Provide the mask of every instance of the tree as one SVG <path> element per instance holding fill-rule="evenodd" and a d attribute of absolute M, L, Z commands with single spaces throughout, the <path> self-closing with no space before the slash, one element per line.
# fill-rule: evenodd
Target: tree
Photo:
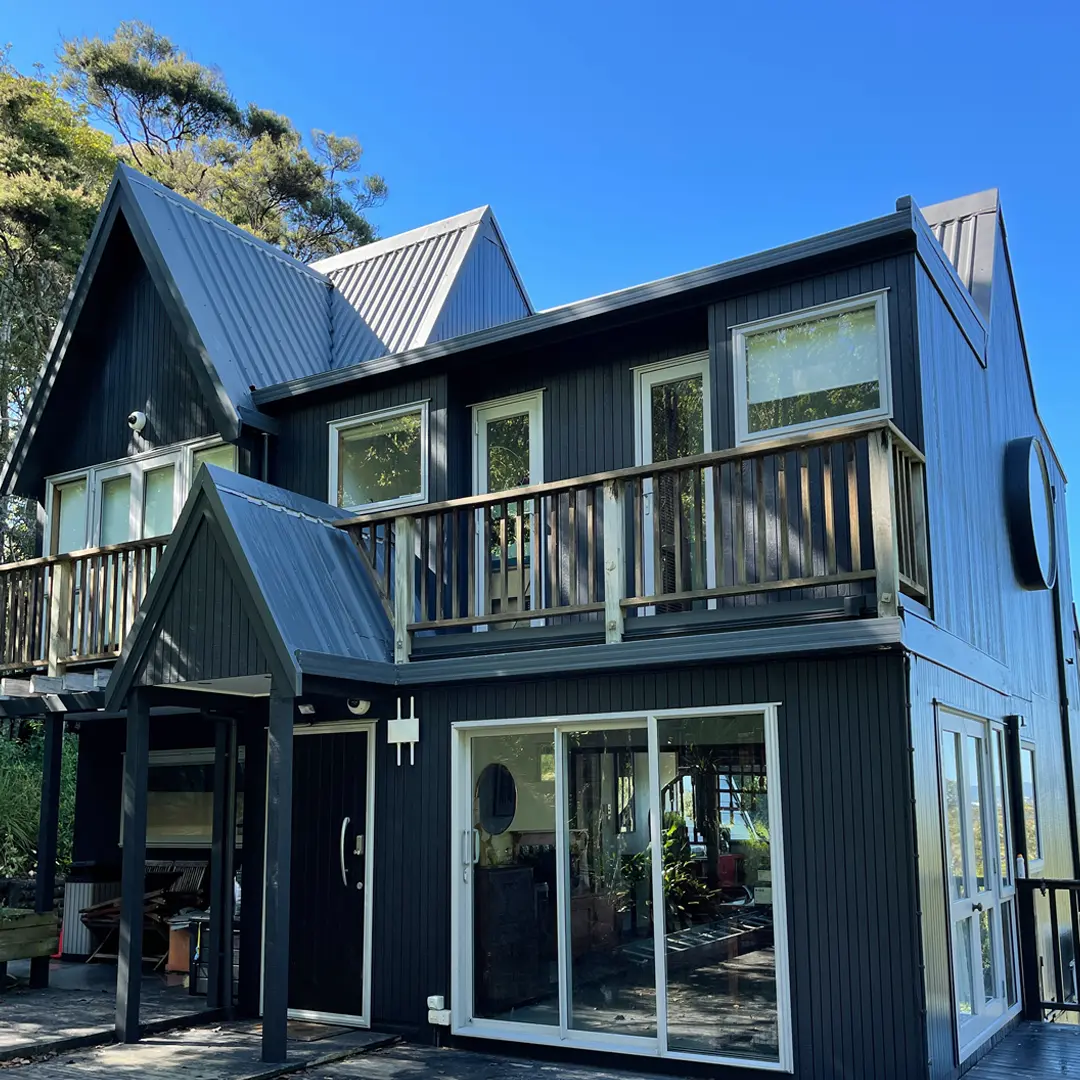
<path fill-rule="evenodd" d="M 3 417 L 0 426 L 0 453 L 5 455 L 46 350 L 116 162 L 109 136 L 90 127 L 82 110 L 68 105 L 48 82 L 16 73 L 0 49 L 0 394 L 3 400 Z M 7 560 L 33 554 L 34 518 L 24 500 L 4 500 L 0 556 Z"/>
<path fill-rule="evenodd" d="M 301 259 L 321 257 L 368 243 L 375 234 L 364 213 L 386 197 L 386 185 L 379 176 L 359 174 L 363 151 L 357 140 L 317 130 L 312 133 L 310 149 L 287 118 L 254 105 L 240 108 L 220 72 L 193 61 L 167 38 L 141 22 L 124 22 L 108 42 L 97 38 L 65 41 L 59 56 L 62 69 L 61 86 L 67 95 L 118 137 L 117 153 L 135 167 L 174 190 Z"/>

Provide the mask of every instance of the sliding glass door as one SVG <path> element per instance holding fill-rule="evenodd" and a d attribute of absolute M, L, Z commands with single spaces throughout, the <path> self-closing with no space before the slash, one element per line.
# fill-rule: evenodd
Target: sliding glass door
<path fill-rule="evenodd" d="M 457 912 L 454 1024 L 460 1034 L 580 1045 L 653 1055 L 788 1065 L 790 1054 L 778 785 L 773 707 L 537 721 L 526 725 L 459 725 L 456 795 L 462 864 L 454 899 Z"/>

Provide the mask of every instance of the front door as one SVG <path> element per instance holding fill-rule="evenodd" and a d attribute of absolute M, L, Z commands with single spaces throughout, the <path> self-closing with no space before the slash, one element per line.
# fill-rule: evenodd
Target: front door
<path fill-rule="evenodd" d="M 1003 734 L 1001 728 L 981 720 L 941 710 L 940 717 L 940 763 L 952 945 L 955 1002 L 959 1056 L 962 1061 L 1017 1004 L 1017 988 L 1014 892 Z"/>
<path fill-rule="evenodd" d="M 713 489 L 708 476 L 683 473 L 666 473 L 643 481 L 644 519 L 642 533 L 645 595 L 681 593 L 716 585 L 712 552 Z M 637 369 L 635 398 L 636 452 L 638 465 L 649 465 L 698 455 L 713 450 L 707 354 Z M 704 554 L 705 566 L 698 565 Z"/>
<path fill-rule="evenodd" d="M 333 724 L 295 730 L 293 754 L 293 820 L 290 910 L 289 1014 L 300 1019 L 342 1020 L 366 1026 L 369 1021 L 367 985 L 368 957 L 370 816 L 371 734 L 369 728 L 337 730 Z"/>

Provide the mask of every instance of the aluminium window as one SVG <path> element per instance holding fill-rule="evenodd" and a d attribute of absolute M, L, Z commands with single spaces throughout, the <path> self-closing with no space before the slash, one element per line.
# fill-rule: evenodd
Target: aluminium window
<path fill-rule="evenodd" d="M 1041 845 L 1041 829 L 1038 786 L 1034 746 L 1026 743 L 1021 745 L 1020 758 L 1020 774 L 1024 818 L 1023 825 L 1025 833 L 1029 873 L 1043 864 L 1043 853 Z"/>
<path fill-rule="evenodd" d="M 838 302 L 733 327 L 737 439 L 740 444 L 785 433 L 808 430 L 891 414 L 891 397 L 886 292 L 880 291 Z"/>
<path fill-rule="evenodd" d="M 329 483 L 329 501 L 342 508 L 358 512 L 426 502 L 428 482 L 428 402 L 424 401 L 336 421 L 330 423 Z"/>
<path fill-rule="evenodd" d="M 205 439 L 47 478 L 46 492 L 48 554 L 57 554 L 170 534 L 199 467 L 204 462 L 237 471 L 237 448 L 231 444 Z"/>

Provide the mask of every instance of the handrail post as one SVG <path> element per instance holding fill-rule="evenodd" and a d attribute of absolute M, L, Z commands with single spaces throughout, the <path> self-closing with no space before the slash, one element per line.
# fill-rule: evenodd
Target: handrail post
<path fill-rule="evenodd" d="M 877 600 L 877 614 L 881 617 L 899 615 L 899 568 L 895 498 L 895 483 L 892 438 L 888 428 L 878 432 L 870 432 L 868 436 L 870 497 Z"/>
<path fill-rule="evenodd" d="M 605 618 L 605 642 L 611 644 L 620 642 L 623 638 L 625 617 L 621 602 L 625 595 L 626 580 L 623 544 L 625 525 L 622 482 L 618 480 L 608 480 L 604 485 L 603 537 Z"/>
<path fill-rule="evenodd" d="M 414 573 L 416 550 L 416 524 L 412 516 L 399 516 L 394 523 L 395 534 L 394 557 L 394 645 L 395 663 L 405 663 L 409 661 L 411 650 L 411 634 L 407 627 L 415 618 L 415 590 Z"/>
<path fill-rule="evenodd" d="M 49 634 L 47 646 L 48 676 L 61 676 L 66 666 L 66 661 L 72 654 L 71 623 L 74 579 L 73 560 L 66 558 L 54 564 L 50 575 L 49 616 Z"/>

